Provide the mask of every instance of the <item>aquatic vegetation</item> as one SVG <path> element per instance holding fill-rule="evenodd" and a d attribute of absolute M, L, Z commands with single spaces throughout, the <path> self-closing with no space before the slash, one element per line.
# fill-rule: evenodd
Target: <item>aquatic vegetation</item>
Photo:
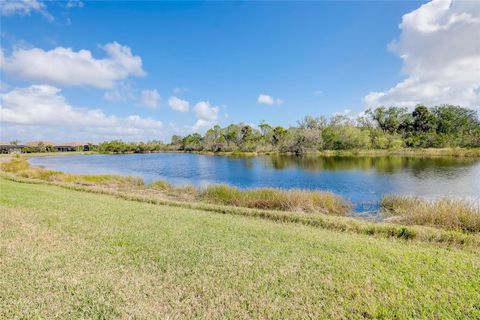
<path fill-rule="evenodd" d="M 28 162 L 22 157 L 16 156 L 18 157 L 15 157 L 9 161 L 8 160 L 4 162 L 2 162 L 0 166 L 2 170 L 13 173 L 28 169 L 30 166 Z"/>
<path fill-rule="evenodd" d="M 170 190 L 173 188 L 172 184 L 166 181 L 161 180 L 157 180 L 148 185 L 148 187 L 153 189 L 165 191 L 166 190 Z"/>
<path fill-rule="evenodd" d="M 144 182 L 142 178 L 136 177 L 127 176 L 111 175 L 78 175 L 79 181 L 88 183 L 104 185 L 122 185 L 142 187 L 144 186 Z"/>
<path fill-rule="evenodd" d="M 480 206 L 474 202 L 466 200 L 449 198 L 444 198 L 436 200 L 427 200 L 419 197 L 390 195 L 383 198 L 381 202 L 381 209 L 383 214 L 390 217 L 391 221 L 405 224 L 424 225 L 432 226 L 452 230 L 461 230 L 467 232 L 480 232 Z"/>
<path fill-rule="evenodd" d="M 49 181 L 54 181 L 72 183 L 83 185 L 120 186 L 128 186 L 139 187 L 144 185 L 143 179 L 136 177 L 113 175 L 80 175 L 70 174 L 58 171 L 50 170 L 38 167 L 32 167 L 24 157 L 15 157 L 10 161 L 1 163 L 0 167 L 3 171 L 15 174 L 21 177 Z"/>
<path fill-rule="evenodd" d="M 336 215 L 345 215 L 351 211 L 351 206 L 346 200 L 339 196 L 329 192 L 314 191 L 293 189 L 287 190 L 268 188 L 249 189 L 243 190 L 226 185 L 214 185 L 206 187 L 200 191 L 199 198 L 207 202 L 213 203 L 253 208 L 281 210 L 286 211 L 297 211 L 322 213 Z"/>

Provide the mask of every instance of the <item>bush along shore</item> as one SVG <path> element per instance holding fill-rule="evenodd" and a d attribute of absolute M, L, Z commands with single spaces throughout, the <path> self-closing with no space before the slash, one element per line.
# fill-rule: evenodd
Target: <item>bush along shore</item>
<path fill-rule="evenodd" d="M 382 203 L 383 214 L 397 217 L 381 222 L 370 222 L 348 217 L 351 212 L 351 204 L 341 197 L 328 192 L 297 190 L 284 190 L 268 188 L 245 190 L 223 185 L 215 185 L 200 189 L 189 186 L 174 186 L 162 180 L 147 185 L 140 178 L 109 175 L 75 175 L 33 167 L 22 157 L 17 157 L 1 164 L 2 177 L 18 182 L 51 184 L 75 190 L 112 195 L 128 200 L 203 210 L 227 214 L 251 216 L 277 221 L 303 224 L 345 232 L 350 232 L 383 237 L 472 246 L 480 248 L 480 233 L 478 229 L 478 208 L 470 207 L 470 203 L 457 200 L 447 209 L 451 219 L 439 218 L 433 221 L 423 218 L 412 219 L 404 213 L 415 207 L 415 202 L 397 201 L 388 201 L 386 197 Z M 436 206 L 425 208 L 425 213 L 431 208 L 430 215 L 435 215 Z M 456 219 L 462 222 L 455 224 L 451 222 Z"/>
<path fill-rule="evenodd" d="M 296 125 L 288 128 L 262 123 L 257 127 L 242 123 L 229 125 L 223 128 L 217 125 L 210 129 L 205 134 L 195 133 L 184 136 L 174 135 L 168 145 L 158 140 L 146 142 L 125 142 L 120 140 L 106 141 L 93 148 L 96 152 L 107 153 L 188 152 L 227 154 L 250 154 L 289 153 L 296 154 L 317 153 L 327 155 L 377 155 L 480 156 L 480 122 L 478 112 L 470 109 L 451 105 L 443 105 L 430 108 L 419 104 L 413 111 L 398 107 L 381 107 L 367 111 L 360 116 L 354 117 L 343 115 L 337 115 L 330 117 L 315 117 L 307 116 Z M 51 149 L 41 146 L 25 149 L 26 152 L 45 152 Z"/>

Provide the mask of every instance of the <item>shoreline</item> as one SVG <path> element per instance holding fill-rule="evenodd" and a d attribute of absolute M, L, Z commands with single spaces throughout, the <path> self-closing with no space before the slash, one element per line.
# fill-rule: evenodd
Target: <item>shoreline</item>
<path fill-rule="evenodd" d="M 145 184 L 142 179 L 126 176 L 104 175 L 89 175 L 69 174 L 30 165 L 26 158 L 20 157 L 1 164 L 0 178 L 22 183 L 51 185 L 79 191 L 104 194 L 133 201 L 218 212 L 224 214 L 245 215 L 283 222 L 292 222 L 330 229 L 391 238 L 411 239 L 460 245 L 474 243 L 480 248 L 480 235 L 476 232 L 467 232 L 441 224 L 432 224 L 428 221 L 420 224 L 405 224 L 395 219 L 372 220 L 352 215 L 349 202 L 339 195 L 327 192 L 309 192 L 305 190 L 286 190 L 270 188 L 243 190 L 227 186 L 218 185 L 202 190 L 189 186 L 175 186 L 160 180 L 150 184 Z M 466 201 L 453 202 L 453 209 L 459 204 L 469 207 Z M 449 217 L 455 217 L 455 210 L 450 210 Z M 475 217 L 475 208 L 468 215 Z M 415 207 L 406 207 L 411 212 Z M 475 227 L 477 222 L 472 220 Z"/>
<path fill-rule="evenodd" d="M 75 155 L 110 154 L 110 155 L 125 154 L 150 154 L 163 153 L 168 154 L 172 153 L 183 154 L 192 154 L 216 156 L 243 157 L 270 156 L 327 157 L 383 157 L 387 156 L 408 157 L 422 157 L 426 158 L 449 157 L 476 158 L 480 158 L 480 148 L 424 148 L 420 149 L 406 148 L 401 149 L 390 150 L 380 149 L 367 149 L 335 150 L 309 151 L 301 154 L 297 154 L 290 152 L 238 152 L 240 151 L 224 152 L 194 151 L 170 150 L 165 150 L 149 152 L 109 152 L 87 151 L 53 152 L 25 153 L 21 153 L 20 156 L 31 157 Z M 15 155 L 9 154 L 3 154 L 2 157 Z"/>
<path fill-rule="evenodd" d="M 54 186 L 74 191 L 104 195 L 129 201 L 165 206 L 205 211 L 225 215 L 242 216 L 273 221 L 283 223 L 299 224 L 342 233 L 371 236 L 374 238 L 397 239 L 402 241 L 430 243 L 441 246 L 452 246 L 475 251 L 480 250 L 480 234 L 463 232 L 459 230 L 450 230 L 424 225 L 409 225 L 396 223 L 392 220 L 386 220 L 378 222 L 347 216 L 335 216 L 324 214 L 315 214 L 302 212 L 260 209 L 191 201 L 176 201 L 150 195 L 140 194 L 92 185 L 81 185 L 36 179 L 19 177 L 0 170 L 0 180 L 7 180 L 15 183 Z"/>

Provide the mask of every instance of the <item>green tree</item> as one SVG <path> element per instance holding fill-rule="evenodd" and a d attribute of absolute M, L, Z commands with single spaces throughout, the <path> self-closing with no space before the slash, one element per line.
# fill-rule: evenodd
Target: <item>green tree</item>
<path fill-rule="evenodd" d="M 367 110 L 366 113 L 368 115 L 374 120 L 380 129 L 391 134 L 398 132 L 401 126 L 402 121 L 407 113 L 407 108 L 391 107 L 387 109 L 384 107 L 380 107 L 373 110 Z"/>
<path fill-rule="evenodd" d="M 280 126 L 276 126 L 273 130 L 273 135 L 272 139 L 274 146 L 277 146 L 285 137 L 287 133 L 287 130 L 284 128 Z"/>
<path fill-rule="evenodd" d="M 428 132 L 434 130 L 435 130 L 436 124 L 435 117 L 426 106 L 422 105 L 417 105 L 413 112 L 412 111 L 413 121 L 413 127 L 416 132 Z"/>

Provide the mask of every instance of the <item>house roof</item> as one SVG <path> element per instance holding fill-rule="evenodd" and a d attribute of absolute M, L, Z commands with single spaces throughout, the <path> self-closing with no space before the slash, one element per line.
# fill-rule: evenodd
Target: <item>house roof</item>
<path fill-rule="evenodd" d="M 66 146 L 77 147 L 81 147 L 85 145 L 84 143 L 78 142 L 64 142 L 66 143 L 56 144 L 56 146 Z"/>
<path fill-rule="evenodd" d="M 44 141 L 40 140 L 36 141 L 31 141 L 26 143 L 25 145 L 29 147 L 38 147 L 39 145 L 50 146 L 54 146 L 55 144 L 55 142 L 43 140 Z"/>
<path fill-rule="evenodd" d="M 25 146 L 23 145 L 19 145 L 21 144 L 15 145 L 10 143 L 2 142 L 0 140 L 0 147 L 7 148 L 22 148 Z"/>

